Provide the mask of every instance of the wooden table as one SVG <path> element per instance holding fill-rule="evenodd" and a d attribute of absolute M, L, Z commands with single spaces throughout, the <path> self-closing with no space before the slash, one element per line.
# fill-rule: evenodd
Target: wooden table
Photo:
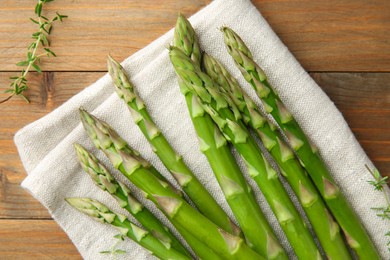
<path fill-rule="evenodd" d="M 31 100 L 31 105 L 15 97 L 0 107 L 0 259 L 31 258 L 80 258 L 79 254 L 66 235 L 51 218 L 46 209 L 19 185 L 26 175 L 12 139 L 18 129 L 48 113 L 103 75 L 106 69 L 105 56 L 111 52 L 120 60 L 139 50 L 174 26 L 178 11 L 189 16 L 206 5 L 210 1 L 204 0 L 135 1 L 125 0 L 110 1 L 102 0 L 89 1 L 75 0 L 62 0 L 47 4 L 45 15 L 50 16 L 56 11 L 70 16 L 63 24 L 56 24 L 51 37 L 52 49 L 59 57 L 43 60 L 43 74 L 30 73 L 30 87 L 27 94 Z M 390 0 L 333 0 L 323 1 L 301 0 L 297 1 L 277 0 L 256 0 L 255 4 L 282 40 L 342 112 L 360 143 L 383 175 L 390 175 Z M 15 0 L 2 0 L 0 7 L 0 83 L 1 89 L 8 85 L 8 77 L 14 75 L 18 68 L 14 64 L 22 59 L 35 27 L 28 19 L 33 13 L 35 1 Z M 1 99 L 7 96 L 0 93 Z"/>

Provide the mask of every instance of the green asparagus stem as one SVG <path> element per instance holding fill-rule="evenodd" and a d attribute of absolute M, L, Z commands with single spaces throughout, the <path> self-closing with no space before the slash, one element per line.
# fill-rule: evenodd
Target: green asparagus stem
<path fill-rule="evenodd" d="M 276 172 L 269 164 L 249 132 L 243 124 L 241 120 L 241 115 L 236 106 L 230 100 L 229 96 L 219 91 L 219 87 L 205 73 L 201 72 L 185 54 L 184 52 L 175 47 L 170 47 L 170 54 L 171 62 L 175 68 L 176 72 L 187 85 L 190 91 L 198 96 L 205 110 L 211 117 L 217 125 L 227 140 L 232 143 L 244 160 L 251 176 L 258 185 L 263 193 L 294 250 L 299 259 L 317 259 L 322 258 L 309 231 L 281 183 Z"/>
<path fill-rule="evenodd" d="M 197 207 L 201 213 L 223 229 L 231 234 L 238 235 L 241 233 L 240 229 L 231 221 L 227 215 L 200 182 L 184 162 L 182 157 L 175 152 L 159 129 L 158 129 L 147 111 L 146 107 L 140 97 L 135 93 L 134 89 L 121 65 L 111 57 L 109 55 L 108 62 L 108 70 L 116 86 L 116 91 L 121 98 L 125 101 L 132 115 L 133 119 L 153 148 L 155 152 L 172 175 Z"/>
<path fill-rule="evenodd" d="M 301 128 L 270 85 L 264 72 L 253 60 L 252 54 L 240 37 L 231 28 L 222 28 L 227 49 L 246 80 L 252 85 L 263 104 L 266 111 L 271 114 L 288 138 L 294 150 L 302 162 L 302 164 L 309 174 L 318 190 L 319 190 L 327 205 L 344 232 L 348 243 L 351 247 L 361 259 L 380 259 L 379 255 L 358 217 L 348 203 L 346 199 L 335 182 L 330 172 L 326 167 L 319 154 L 318 149 L 311 144 Z"/>
<path fill-rule="evenodd" d="M 352 259 L 340 233 L 339 226 L 334 220 L 327 210 L 324 202 L 307 174 L 293 154 L 293 151 L 289 148 L 273 125 L 264 118 L 251 98 L 243 92 L 235 78 L 224 68 L 222 64 L 208 54 L 204 53 L 202 61 L 203 68 L 208 75 L 223 88 L 221 91 L 226 91 L 242 114 L 246 124 L 251 127 L 261 140 L 264 146 L 270 153 L 279 166 L 283 174 L 297 196 L 310 221 L 321 244 L 326 254 L 329 259 Z"/>
<path fill-rule="evenodd" d="M 188 107 L 190 116 L 199 139 L 200 147 L 201 151 L 205 154 L 228 203 L 234 214 L 244 234 L 249 245 L 260 254 L 269 259 L 287 259 L 287 255 L 281 246 L 264 216 L 261 211 L 249 186 L 243 176 L 227 144 L 226 140 L 210 117 L 203 109 L 197 96 L 191 93 L 185 83 L 179 76 L 178 81 Z M 180 15 L 175 28 L 174 44 L 179 48 L 185 51 L 186 55 L 199 67 L 200 56 L 200 52 L 195 33 L 191 25 L 184 16 Z"/>
<path fill-rule="evenodd" d="M 80 110 L 82 122 L 89 136 L 97 147 L 107 154 L 111 154 L 110 159 L 116 168 L 120 170 L 126 177 L 146 194 L 147 198 L 154 202 L 164 213 L 171 222 L 178 228 L 182 227 L 200 241 L 204 242 L 220 256 L 211 257 L 200 250 L 200 258 L 225 259 L 264 259 L 248 247 L 240 237 L 234 236 L 223 230 L 189 205 L 185 200 L 172 190 L 146 168 L 143 166 L 141 158 L 138 153 L 131 149 L 125 141 L 109 126 L 95 117 L 89 114 L 84 110 Z"/>
<path fill-rule="evenodd" d="M 88 152 L 85 148 L 78 144 L 75 144 L 74 146 L 80 163 L 85 172 L 89 174 L 91 178 L 98 187 L 112 195 L 118 202 L 121 207 L 125 209 L 139 221 L 143 227 L 162 242 L 168 247 L 172 247 L 181 253 L 190 257 L 192 257 L 185 248 L 175 236 L 146 208 L 134 197 L 132 196 L 129 188 L 123 183 L 114 179 L 114 178 L 106 168 L 92 153 Z"/>
<path fill-rule="evenodd" d="M 183 254 L 172 247 L 166 245 L 165 242 L 155 237 L 150 233 L 137 226 L 126 218 L 126 216 L 113 212 L 105 205 L 95 200 L 86 198 L 67 198 L 66 200 L 72 207 L 102 223 L 107 223 L 116 227 L 123 235 L 128 237 L 143 247 L 149 250 L 154 255 L 161 259 L 169 260 L 170 259 L 191 259 L 191 258 Z"/>

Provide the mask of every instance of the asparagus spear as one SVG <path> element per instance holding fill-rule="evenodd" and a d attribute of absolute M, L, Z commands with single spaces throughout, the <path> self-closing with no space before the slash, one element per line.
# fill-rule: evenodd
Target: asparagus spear
<path fill-rule="evenodd" d="M 146 109 L 146 107 L 140 97 L 138 97 L 123 68 L 119 63 L 109 56 L 108 61 L 108 70 L 116 86 L 116 91 L 121 98 L 125 101 L 132 114 L 133 119 L 153 148 L 155 152 L 169 171 L 178 182 L 185 192 L 191 199 L 203 215 L 207 217 L 216 224 L 231 234 L 238 235 L 241 233 L 240 229 L 232 222 L 226 214 L 183 161 L 183 158 L 175 152 L 159 129 L 155 125 L 152 119 Z"/>
<path fill-rule="evenodd" d="M 287 255 L 281 246 L 264 216 L 261 211 L 249 186 L 243 176 L 227 144 L 226 140 L 207 113 L 203 109 L 197 96 L 191 93 L 185 83 L 178 76 L 178 80 L 181 91 L 185 97 L 191 119 L 198 136 L 201 151 L 205 154 L 228 203 L 234 214 L 245 236 L 247 241 L 257 252 L 270 259 L 287 259 Z M 179 15 L 175 29 L 174 44 L 179 48 L 183 50 L 188 57 L 194 62 L 195 66 L 200 67 L 200 52 L 195 33 L 191 25 L 184 16 Z"/>
<path fill-rule="evenodd" d="M 200 241 L 202 241 L 215 251 L 221 257 L 206 255 L 210 252 L 205 252 L 200 251 L 198 256 L 202 258 L 222 259 L 264 259 L 249 248 L 240 237 L 234 236 L 223 230 L 189 205 L 185 200 L 172 190 L 146 168 L 142 164 L 141 158 L 136 151 L 132 150 L 124 140 L 108 125 L 104 122 L 89 114 L 84 110 L 80 110 L 82 122 L 89 136 L 97 147 L 107 154 L 111 154 L 110 159 L 116 168 L 120 170 L 126 177 L 146 194 L 149 199 L 155 203 L 177 228 L 181 227 L 187 231 Z"/>
<path fill-rule="evenodd" d="M 241 120 L 241 115 L 237 108 L 226 94 L 220 92 L 217 85 L 213 82 L 211 78 L 197 68 L 185 53 L 176 47 L 170 47 L 170 54 L 171 62 L 175 68 L 176 72 L 187 85 L 192 93 L 197 95 L 201 101 L 204 108 L 218 126 L 226 139 L 230 141 L 244 160 L 251 176 L 260 188 L 263 193 L 294 250 L 299 259 L 315 259 L 322 258 L 309 231 L 281 183 L 276 172 L 269 164 L 249 132 L 243 124 Z"/>
<path fill-rule="evenodd" d="M 325 165 L 318 152 L 318 149 L 311 144 L 299 125 L 284 105 L 275 91 L 271 87 L 263 70 L 254 62 L 252 54 L 240 37 L 230 28 L 224 27 L 222 29 L 226 46 L 229 53 L 232 57 L 245 78 L 252 86 L 261 100 L 266 111 L 271 114 L 284 132 L 290 141 L 294 150 L 312 179 L 315 185 L 320 192 L 330 210 L 341 227 L 351 248 L 355 250 L 356 254 L 362 259 L 380 259 L 379 255 L 364 227 L 335 182 L 331 174 Z"/>
<path fill-rule="evenodd" d="M 88 152 L 85 148 L 78 144 L 75 144 L 74 146 L 80 163 L 85 172 L 89 174 L 91 178 L 98 187 L 112 195 L 118 202 L 121 207 L 124 208 L 139 221 L 141 225 L 155 237 L 157 238 L 168 247 L 172 247 L 181 253 L 190 257 L 191 256 L 176 237 L 146 208 L 134 197 L 132 196 L 129 188 L 123 183 L 114 179 L 114 178 L 106 168 L 92 153 Z"/>
<path fill-rule="evenodd" d="M 187 255 L 186 255 L 172 247 L 166 245 L 165 242 L 155 237 L 147 231 L 137 226 L 126 218 L 126 216 L 120 214 L 112 211 L 105 205 L 95 200 L 87 198 L 67 198 L 66 200 L 72 207 L 102 223 L 107 223 L 116 227 L 121 233 L 123 235 L 128 237 L 143 247 L 149 250 L 154 255 L 162 259 L 192 259 Z"/>
<path fill-rule="evenodd" d="M 293 154 L 293 152 L 283 140 L 280 134 L 276 131 L 274 126 L 264 118 L 252 99 L 242 91 L 238 83 L 235 78 L 231 76 L 221 63 L 208 54 L 203 54 L 202 64 L 206 73 L 226 91 L 242 114 L 244 118 L 244 122 L 251 127 L 263 143 L 265 148 L 269 151 L 279 166 L 283 174 L 298 197 L 300 202 L 308 217 L 326 254 L 329 259 L 352 259 L 340 233 L 339 226 L 334 220 L 327 210 L 324 202 L 307 174 Z"/>

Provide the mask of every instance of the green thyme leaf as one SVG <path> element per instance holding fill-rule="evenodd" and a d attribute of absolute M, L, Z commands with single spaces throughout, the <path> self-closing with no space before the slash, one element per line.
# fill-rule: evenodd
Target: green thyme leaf
<path fill-rule="evenodd" d="M 15 64 L 18 66 L 26 66 L 30 63 L 27 61 L 21 61 Z"/>

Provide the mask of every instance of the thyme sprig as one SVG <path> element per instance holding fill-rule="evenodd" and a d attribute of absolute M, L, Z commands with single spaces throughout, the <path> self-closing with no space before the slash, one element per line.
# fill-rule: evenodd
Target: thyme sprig
<path fill-rule="evenodd" d="M 28 99 L 23 93 L 28 89 L 27 83 L 27 79 L 26 77 L 30 70 L 33 69 L 39 73 L 43 72 L 40 67 L 41 57 L 46 56 L 50 57 L 51 56 L 56 57 L 56 54 L 49 48 L 50 44 L 49 38 L 48 38 L 51 32 L 53 22 L 58 21 L 63 22 L 61 21 L 69 16 L 58 14 L 60 13 L 56 12 L 56 16 L 50 19 L 42 15 L 42 11 L 45 4 L 55 0 L 39 0 L 35 7 L 35 11 L 36 17 L 30 18 L 31 22 L 38 25 L 38 30 L 31 35 L 34 40 L 27 48 L 26 59 L 15 64 L 18 66 L 23 67 L 19 76 L 13 76 L 9 78 L 13 81 L 10 84 L 9 88 L 4 91 L 5 93 L 9 93 L 9 96 L 3 100 L 0 101 L 0 104 L 6 102 L 14 96 L 18 96 L 22 98 L 29 103 Z M 42 53 L 38 53 L 39 47 L 42 46 Z"/>
<path fill-rule="evenodd" d="M 378 207 L 376 207 L 370 208 L 373 210 L 377 212 L 377 216 L 381 218 L 383 220 L 390 220 L 390 200 L 385 188 L 388 183 L 388 176 L 382 177 L 378 170 L 374 168 L 373 170 L 371 169 L 366 165 L 365 165 L 367 169 L 373 177 L 375 179 L 367 182 L 370 184 L 374 187 L 374 190 L 381 192 L 384 196 L 386 203 L 386 205 Z M 389 241 L 387 242 L 387 246 L 390 253 L 390 231 L 389 231 L 384 235 L 388 237 L 389 237 Z"/>

